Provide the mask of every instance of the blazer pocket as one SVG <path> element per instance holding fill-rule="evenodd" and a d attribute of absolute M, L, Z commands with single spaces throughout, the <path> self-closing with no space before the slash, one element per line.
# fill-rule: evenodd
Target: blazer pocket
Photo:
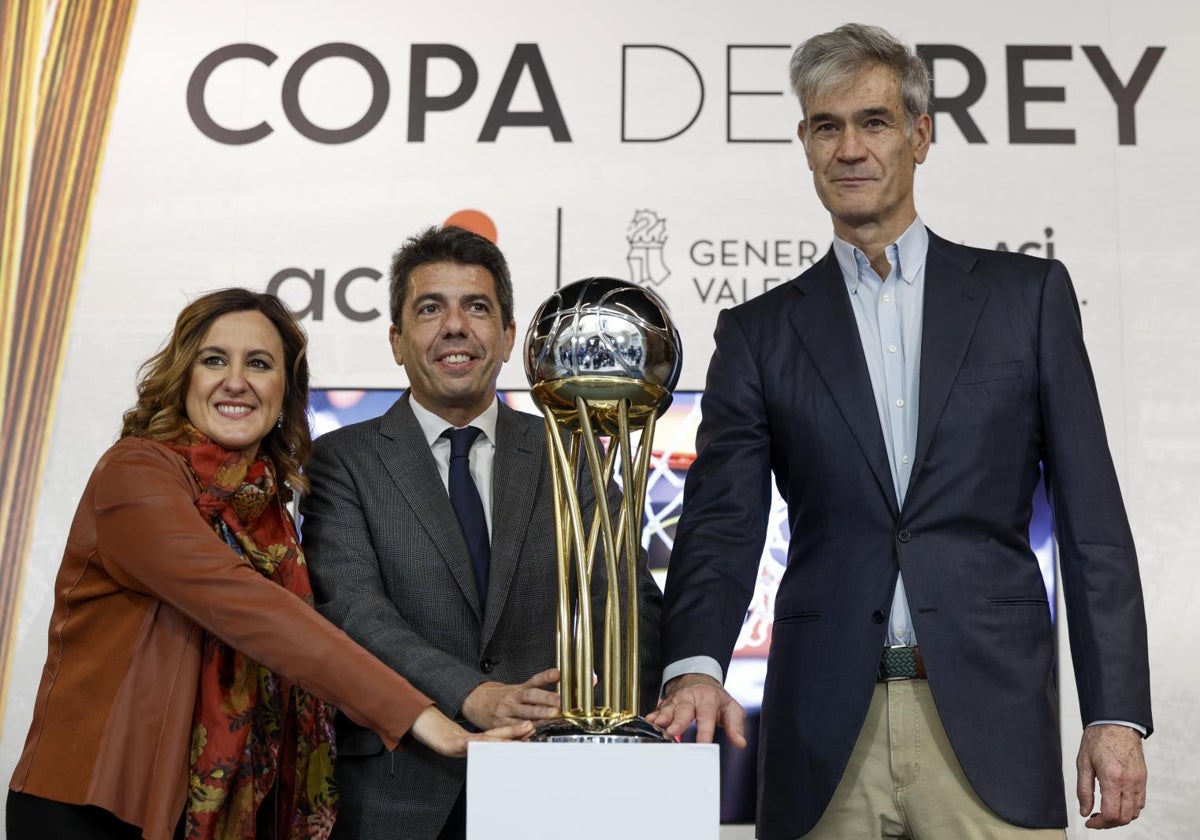
<path fill-rule="evenodd" d="M 1012 361 L 974 366 L 965 366 L 960 369 L 956 379 L 956 384 L 973 384 L 991 381 L 1020 378 L 1024 374 L 1025 360 L 1014 360 Z"/>
<path fill-rule="evenodd" d="M 774 620 L 774 625 L 800 623 L 805 623 L 818 620 L 822 617 L 822 612 L 807 611 L 805 612 L 798 612 L 781 615 L 777 615 Z"/>
<path fill-rule="evenodd" d="M 986 603 L 992 606 L 1031 606 L 1048 607 L 1049 603 L 1048 598 L 1044 597 L 1001 597 L 999 598 L 987 598 Z"/>

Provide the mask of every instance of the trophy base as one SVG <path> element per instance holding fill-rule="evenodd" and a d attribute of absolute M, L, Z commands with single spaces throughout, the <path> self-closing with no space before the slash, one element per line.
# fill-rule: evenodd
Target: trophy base
<path fill-rule="evenodd" d="M 551 743 L 665 743 L 675 741 L 666 731 L 638 716 L 625 715 L 614 717 L 578 717 L 570 716 L 548 720 L 538 725 L 530 739 L 534 742 Z"/>

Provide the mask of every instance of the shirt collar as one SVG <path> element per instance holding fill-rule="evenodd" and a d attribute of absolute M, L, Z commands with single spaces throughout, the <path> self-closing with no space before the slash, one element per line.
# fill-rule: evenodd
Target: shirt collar
<path fill-rule="evenodd" d="M 446 429 L 452 425 L 442 418 L 421 405 L 410 395 L 410 406 L 428 444 L 432 447 L 438 440 Z M 496 438 L 496 429 L 498 414 L 498 399 L 493 399 L 489 405 L 482 413 L 465 425 L 474 426 L 480 429 L 488 441 L 494 446 Z"/>
<path fill-rule="evenodd" d="M 898 271 L 901 278 L 911 285 L 922 271 L 928 248 L 929 240 L 928 232 L 918 216 L 895 242 L 887 246 L 888 259 Z M 835 235 L 833 243 L 834 254 L 850 294 L 856 293 L 862 270 L 869 268 L 869 261 L 859 249 Z"/>

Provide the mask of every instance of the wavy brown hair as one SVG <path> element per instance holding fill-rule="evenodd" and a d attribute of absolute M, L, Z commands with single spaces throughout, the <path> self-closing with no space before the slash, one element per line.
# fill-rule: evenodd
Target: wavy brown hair
<path fill-rule="evenodd" d="M 259 311 L 275 326 L 282 340 L 286 381 L 281 426 L 274 427 L 260 444 L 259 451 L 269 459 L 283 482 L 297 490 L 308 490 L 308 482 L 300 469 L 313 447 L 308 419 L 309 371 L 306 355 L 307 336 L 294 314 L 275 295 L 238 288 L 229 288 L 208 293 L 190 302 L 178 315 L 174 329 L 161 350 L 140 366 L 137 387 L 137 404 L 123 414 L 121 437 L 132 436 L 171 442 L 181 437 L 187 419 L 185 402 L 191 371 L 204 338 L 212 324 L 223 315 L 246 311 Z"/>

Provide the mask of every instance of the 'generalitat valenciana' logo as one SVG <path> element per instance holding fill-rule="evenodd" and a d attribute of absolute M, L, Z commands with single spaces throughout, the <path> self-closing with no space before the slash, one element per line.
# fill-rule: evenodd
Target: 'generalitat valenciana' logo
<path fill-rule="evenodd" d="M 672 273 L 665 263 L 663 255 L 664 245 L 667 239 L 665 218 L 660 217 L 654 210 L 636 210 L 626 235 L 630 247 L 627 257 L 631 282 L 643 285 L 661 285 Z"/>

